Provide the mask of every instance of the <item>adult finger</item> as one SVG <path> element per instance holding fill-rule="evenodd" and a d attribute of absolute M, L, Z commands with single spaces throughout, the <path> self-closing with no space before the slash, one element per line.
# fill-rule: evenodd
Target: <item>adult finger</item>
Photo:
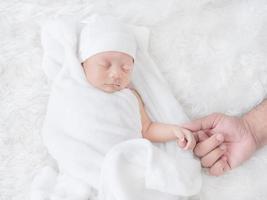
<path fill-rule="evenodd" d="M 198 131 L 193 133 L 197 142 L 201 142 L 209 138 L 209 135 L 203 131 L 201 130 L 202 131 Z"/>
<path fill-rule="evenodd" d="M 207 139 L 201 142 L 197 143 L 196 147 L 194 149 L 194 154 L 199 157 L 203 157 L 204 156 L 210 152 L 215 149 L 221 144 L 223 143 L 224 139 L 223 135 L 221 134 L 215 134 L 213 135 Z"/>
<path fill-rule="evenodd" d="M 203 167 L 209 167 L 213 166 L 216 162 L 218 160 L 222 157 L 226 150 L 226 145 L 222 144 L 219 148 L 217 148 L 210 152 L 206 155 L 201 158 L 201 163 Z"/>
<path fill-rule="evenodd" d="M 222 159 L 218 160 L 209 170 L 209 174 L 215 176 L 219 176 L 223 174 L 224 174 L 224 169 L 226 165 L 226 161 Z"/>

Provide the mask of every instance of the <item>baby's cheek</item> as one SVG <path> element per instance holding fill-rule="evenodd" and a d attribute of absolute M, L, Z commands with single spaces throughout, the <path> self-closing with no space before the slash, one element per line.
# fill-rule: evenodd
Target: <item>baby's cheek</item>
<path fill-rule="evenodd" d="M 131 79 L 126 79 L 125 81 L 124 79 L 123 85 L 124 87 L 128 86 L 131 81 L 129 80 Z"/>
<path fill-rule="evenodd" d="M 93 76 L 93 78 L 96 84 L 99 84 L 97 85 L 105 83 L 106 79 L 107 81 L 107 76 L 103 73 L 95 73 Z"/>
<path fill-rule="evenodd" d="M 127 73 L 126 79 L 128 83 L 131 82 L 132 74 L 130 72 L 128 75 Z"/>

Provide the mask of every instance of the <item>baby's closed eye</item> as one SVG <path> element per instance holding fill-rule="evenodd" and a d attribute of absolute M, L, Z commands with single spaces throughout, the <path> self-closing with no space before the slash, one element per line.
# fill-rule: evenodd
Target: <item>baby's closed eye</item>
<path fill-rule="evenodd" d="M 127 72 L 131 71 L 133 67 L 129 65 L 123 65 L 122 68 L 123 71 Z"/>
<path fill-rule="evenodd" d="M 99 66 L 105 68 L 109 68 L 110 66 L 110 64 L 108 63 L 98 63 Z"/>

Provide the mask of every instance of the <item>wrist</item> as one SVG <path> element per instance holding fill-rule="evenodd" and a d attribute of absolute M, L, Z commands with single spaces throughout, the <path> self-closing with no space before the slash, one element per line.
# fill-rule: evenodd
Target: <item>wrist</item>
<path fill-rule="evenodd" d="M 259 115 L 253 110 L 252 111 L 247 113 L 243 116 L 242 115 L 242 120 L 243 120 L 247 130 L 251 135 L 255 142 L 257 150 L 267 144 L 267 126 L 266 121 L 263 121 Z"/>
<path fill-rule="evenodd" d="M 174 126 L 171 126 L 171 132 L 175 140 L 176 139 L 177 139 L 181 137 L 182 133 L 180 132 L 182 132 L 180 127 L 176 125 L 172 125 Z"/>

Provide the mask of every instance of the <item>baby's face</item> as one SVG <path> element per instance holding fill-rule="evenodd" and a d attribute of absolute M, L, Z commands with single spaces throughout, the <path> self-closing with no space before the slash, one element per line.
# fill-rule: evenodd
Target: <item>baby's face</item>
<path fill-rule="evenodd" d="M 97 54 L 87 59 L 82 63 L 85 73 L 87 80 L 95 87 L 103 91 L 110 93 L 118 91 L 127 87 L 130 82 L 131 76 L 133 69 L 133 65 L 134 65 L 132 57 L 124 53 L 112 51 L 108 51 L 110 52 L 105 52 Z"/>

